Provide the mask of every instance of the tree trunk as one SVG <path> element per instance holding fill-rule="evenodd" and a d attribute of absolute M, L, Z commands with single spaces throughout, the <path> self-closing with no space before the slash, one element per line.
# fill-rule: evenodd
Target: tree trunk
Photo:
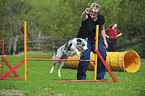
<path fill-rule="evenodd" d="M 11 49 L 12 41 L 13 41 L 11 37 L 10 39 L 8 52 L 10 56 L 11 54 Z"/>
<path fill-rule="evenodd" d="M 16 53 L 17 46 L 17 42 L 19 37 L 20 36 L 16 35 L 14 42 L 13 55 L 17 54 Z"/>

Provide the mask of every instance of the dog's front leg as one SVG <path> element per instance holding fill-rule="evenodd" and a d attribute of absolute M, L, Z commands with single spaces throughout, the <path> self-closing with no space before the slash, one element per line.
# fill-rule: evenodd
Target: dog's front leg
<path fill-rule="evenodd" d="M 75 53 L 75 50 L 71 52 L 71 55 L 75 55 L 76 51 Z"/>
<path fill-rule="evenodd" d="M 59 63 L 58 75 L 60 78 L 61 76 L 61 72 L 60 74 L 61 69 L 64 65 L 65 61 L 61 61 L 60 65 Z"/>
<path fill-rule="evenodd" d="M 75 48 L 76 55 L 79 56 L 80 56 L 80 52 L 76 49 Z"/>
<path fill-rule="evenodd" d="M 55 66 L 57 64 L 55 63 L 54 63 L 50 71 L 50 74 L 52 74 Z M 59 62 L 58 61 L 58 63 L 59 63 Z"/>

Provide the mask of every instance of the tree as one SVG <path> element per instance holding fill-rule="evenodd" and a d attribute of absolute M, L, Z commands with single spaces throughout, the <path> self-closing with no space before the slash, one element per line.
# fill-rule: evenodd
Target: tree
<path fill-rule="evenodd" d="M 144 6 L 145 1 L 143 0 L 96 0 L 96 2 L 98 2 L 102 7 L 101 14 L 102 12 L 105 17 L 106 21 L 106 25 L 109 26 L 112 22 L 116 22 L 118 23 L 118 27 L 123 33 L 124 40 L 125 39 L 127 39 L 140 38 L 141 34 L 142 36 L 144 32 L 143 29 L 143 23 L 145 20 L 145 16 L 144 12 L 145 4 Z"/>
<path fill-rule="evenodd" d="M 36 17 L 36 16 L 34 17 L 33 13 L 31 11 L 31 6 L 27 6 L 29 5 L 23 0 L 9 0 L 6 2 L 4 2 L 4 7 L 5 11 L 3 13 L 3 18 L 0 20 L 3 22 L 2 27 L 4 31 L 2 31 L 2 34 L 4 34 L 9 38 L 7 43 L 9 46 L 9 55 L 11 52 L 11 47 L 13 47 L 13 54 L 15 54 L 17 49 L 16 50 L 17 46 L 18 38 L 23 37 L 23 29 L 24 23 L 23 23 L 25 20 L 28 21 L 29 24 L 28 29 L 30 33 L 28 34 L 33 34 L 29 36 L 32 37 L 33 37 L 38 38 L 36 37 L 35 36 L 36 32 L 35 31 L 37 30 L 38 32 L 38 28 L 35 26 L 38 26 L 36 20 L 35 21 Z M 35 35 L 34 33 L 35 32 Z"/>
<path fill-rule="evenodd" d="M 8 38 L 10 38 L 6 40 L 9 47 L 9 54 L 12 47 L 13 49 L 15 54 L 17 42 L 23 35 L 23 22 L 26 20 L 28 23 L 27 27 L 30 41 L 31 40 L 35 40 L 38 36 L 38 32 L 41 31 L 43 35 L 59 37 L 59 38 L 66 37 L 76 37 L 76 36 L 81 25 L 81 15 L 85 8 L 90 7 L 90 4 L 94 2 L 98 3 L 101 5 L 101 9 L 100 14 L 104 15 L 105 19 L 105 24 L 106 28 L 113 22 L 117 22 L 118 26 L 118 28 L 123 34 L 124 35 L 120 38 L 123 39 L 121 40 L 126 39 L 130 40 L 135 38 L 139 39 L 142 34 L 143 36 L 144 30 L 144 26 L 145 16 L 144 12 L 145 4 L 144 6 L 145 0 L 42 0 L 44 1 L 36 0 L 0 0 L 0 22 L 1 20 L 0 29 L 0 33 L 1 31 L 0 37 L 4 36 Z"/>

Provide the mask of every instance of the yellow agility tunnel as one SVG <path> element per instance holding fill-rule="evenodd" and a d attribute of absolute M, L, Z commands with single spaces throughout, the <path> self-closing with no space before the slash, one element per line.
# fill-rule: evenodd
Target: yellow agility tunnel
<path fill-rule="evenodd" d="M 106 62 L 109 68 L 113 71 L 122 71 L 131 72 L 133 73 L 138 71 L 140 67 L 140 58 L 138 54 L 137 53 L 137 52 L 130 50 L 132 51 L 118 52 L 107 52 L 107 55 Z M 63 66 L 66 68 L 76 68 L 74 69 L 78 68 L 79 61 L 66 61 L 65 65 Z M 94 70 L 94 62 L 90 62 L 88 68 L 90 70 Z M 81 57 L 75 56 L 71 57 L 68 57 L 68 59 L 77 60 L 81 59 L 79 58 Z M 91 60 L 95 60 L 95 54 L 94 56 L 93 52 L 91 52 L 90 57 Z"/>

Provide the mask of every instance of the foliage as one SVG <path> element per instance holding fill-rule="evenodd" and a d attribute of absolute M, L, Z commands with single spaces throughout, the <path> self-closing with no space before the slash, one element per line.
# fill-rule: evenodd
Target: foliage
<path fill-rule="evenodd" d="M 13 47 L 14 54 L 15 54 L 17 43 L 18 40 L 22 40 L 18 38 L 23 37 L 24 31 L 23 32 L 24 28 L 24 22 L 25 20 L 28 21 L 29 25 L 28 28 L 29 34 L 32 34 L 28 37 L 31 38 L 35 37 L 36 39 L 36 35 L 35 35 L 38 31 L 37 24 L 35 21 L 35 20 L 37 17 L 38 16 L 34 16 L 33 8 L 27 4 L 24 0 L 7 0 L 6 2 L 2 1 L 2 6 L 3 10 L 0 16 L 2 16 L 2 19 L 0 19 L 2 23 L 0 25 L 2 26 L 1 29 L 1 33 L 0 37 L 4 36 L 5 37 L 7 38 L 5 42 L 7 42 L 4 44 L 7 44 L 9 49 L 7 50 L 9 50 L 9 54 L 12 52 L 10 52 Z M 33 10 L 30 10 L 31 9 Z M 34 33 L 35 31 L 35 34 Z"/>
<path fill-rule="evenodd" d="M 23 21 L 26 20 L 28 21 L 28 25 L 31 26 L 28 32 L 33 33 L 30 36 L 34 35 L 34 32 L 41 30 L 43 34 L 52 35 L 56 35 L 61 37 L 65 35 L 75 37 L 78 31 L 81 24 L 81 13 L 86 9 L 84 8 L 89 7 L 92 2 L 96 2 L 100 4 L 102 6 L 101 11 L 101 15 L 102 13 L 105 17 L 106 21 L 106 28 L 114 21 L 118 23 L 118 27 L 128 38 L 140 36 L 143 32 L 143 24 L 142 26 L 144 19 L 144 12 L 143 10 L 145 1 L 133 0 L 89 0 L 91 1 L 85 0 L 68 0 L 70 1 L 64 0 L 58 0 L 60 1 L 54 0 L 53 1 L 47 0 L 42 0 L 41 2 L 38 0 L 30 0 L 32 1 L 26 0 L 18 0 L 20 1 L 14 0 L 4 0 L 6 1 L 1 0 L 2 9 L 1 7 L 2 12 L 0 16 L 1 16 L 3 23 L 1 29 L 11 34 L 8 36 L 12 36 L 16 34 L 22 34 L 21 29 L 23 25 Z"/>
<path fill-rule="evenodd" d="M 101 6 L 101 14 L 105 16 L 105 24 L 106 28 L 113 22 L 117 22 L 118 24 L 118 28 L 123 34 L 123 35 L 120 40 L 131 40 L 134 38 L 140 39 L 140 36 L 144 34 L 144 20 L 145 22 L 144 6 L 145 0 L 40 0 L 0 0 L 0 6 L 1 4 L 0 12 L 1 10 L 0 17 L 0 21 L 2 22 L 0 25 L 0 29 L 1 35 L 0 33 L 0 38 L 4 37 L 8 37 L 7 41 L 6 41 L 9 46 L 15 45 L 17 45 L 12 42 L 13 41 L 17 38 L 21 37 L 23 34 L 23 22 L 26 20 L 28 23 L 28 30 L 29 38 L 30 40 L 34 40 L 38 39 L 38 34 L 41 30 L 43 36 L 54 36 L 57 38 L 62 38 L 67 36 L 72 38 L 76 37 L 76 36 L 81 25 L 81 15 L 85 8 L 89 7 L 91 3 L 96 2 L 100 4 Z"/>
<path fill-rule="evenodd" d="M 81 18 L 80 18 L 82 13 L 85 9 L 85 8 L 89 7 L 91 3 L 96 2 L 98 3 L 102 6 L 101 11 L 101 15 L 102 13 L 105 17 L 106 23 L 106 28 L 113 22 L 117 22 L 118 24 L 118 29 L 120 29 L 124 34 L 124 38 L 129 38 L 133 37 L 137 38 L 137 36 L 140 37 L 140 34 L 143 34 L 143 26 L 142 26 L 144 18 L 144 13 L 142 9 L 143 8 L 144 8 L 142 4 L 143 4 L 144 1 L 130 0 L 90 0 L 92 1 L 84 0 L 68 0 L 70 1 L 65 0 L 61 0 L 52 2 L 44 0 L 43 1 L 41 4 L 38 0 L 38 2 L 31 1 L 33 4 L 38 3 L 34 6 L 38 6 L 39 13 L 38 11 L 38 13 L 41 18 L 38 19 L 40 28 L 44 34 L 52 35 L 56 35 L 57 36 L 62 37 L 65 35 L 75 37 L 81 25 Z M 43 3 L 46 2 L 45 4 Z M 131 14 L 134 13 L 136 14 Z"/>
<path fill-rule="evenodd" d="M 77 70 L 73 69 L 70 69 L 62 68 L 61 73 L 62 73 L 62 77 L 60 79 L 57 75 L 58 68 L 56 64 L 54 72 L 55 73 L 51 74 L 49 72 L 52 66 L 52 62 L 50 61 L 28 61 L 28 66 L 27 64 L 28 70 L 28 76 L 27 81 L 4 80 L 0 80 L 0 95 L 5 96 L 14 95 L 16 96 L 21 94 L 21 96 L 23 95 L 30 96 L 83 96 L 123 96 L 144 96 L 145 92 L 145 80 L 144 76 L 145 72 L 145 65 L 143 64 L 141 65 L 142 71 L 140 69 L 138 72 L 134 73 L 121 72 L 113 71 L 113 73 L 117 79 L 119 83 L 109 82 L 57 82 L 57 80 L 76 80 L 76 78 Z M 12 65 L 10 66 L 14 66 L 21 61 L 25 57 L 21 56 L 5 56 L 6 60 Z M 50 52 L 46 54 L 28 54 L 28 58 L 43 58 L 43 59 L 47 58 L 51 58 L 53 54 L 54 53 Z M 20 77 L 20 78 L 24 79 L 24 68 L 23 64 L 20 68 L 16 69 L 16 71 Z M 92 80 L 94 79 L 93 75 L 95 73 L 92 71 L 87 70 L 87 80 Z M 107 72 L 105 76 L 108 80 L 112 80 L 108 72 Z M 10 69 L 6 66 L 4 66 L 4 71 L 6 72 Z"/>

